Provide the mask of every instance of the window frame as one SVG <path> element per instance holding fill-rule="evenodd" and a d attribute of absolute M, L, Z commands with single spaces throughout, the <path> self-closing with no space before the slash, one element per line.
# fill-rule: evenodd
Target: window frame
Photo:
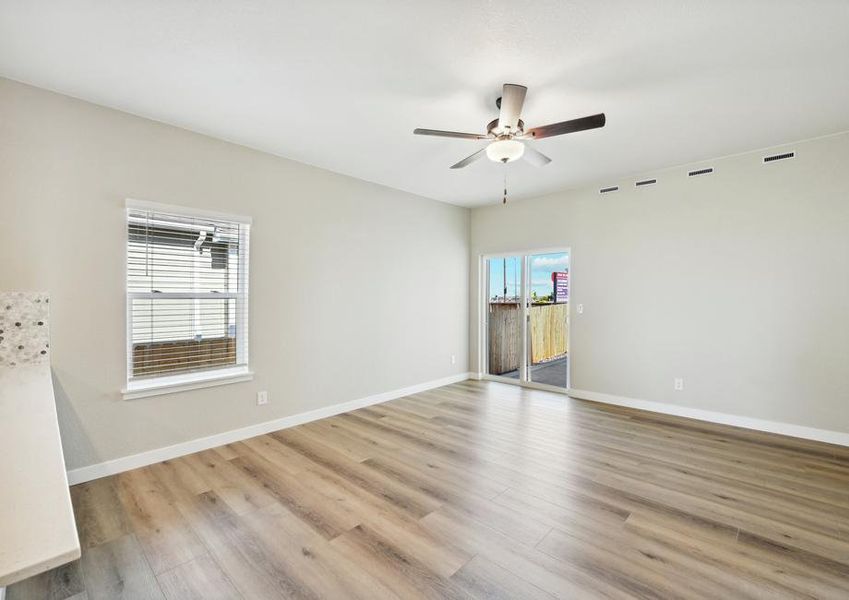
<path fill-rule="evenodd" d="M 203 388 L 252 380 L 253 376 L 249 361 L 249 244 L 250 238 L 248 230 L 252 225 L 252 218 L 248 217 L 176 205 L 157 203 L 126 198 L 123 214 L 124 295 L 126 324 L 125 331 L 125 386 L 121 391 L 125 400 Z M 235 299 L 236 337 L 236 366 L 214 367 L 207 369 L 174 374 L 166 374 L 133 380 L 133 341 L 132 302 L 136 299 L 164 298 L 162 292 L 129 292 L 129 263 L 127 252 L 129 241 L 129 213 L 134 210 L 147 210 L 197 218 L 219 219 L 248 226 L 240 227 L 238 265 L 240 276 L 238 292 L 204 292 L 196 293 L 168 292 L 166 297 L 177 299 L 194 299 L 198 298 Z"/>

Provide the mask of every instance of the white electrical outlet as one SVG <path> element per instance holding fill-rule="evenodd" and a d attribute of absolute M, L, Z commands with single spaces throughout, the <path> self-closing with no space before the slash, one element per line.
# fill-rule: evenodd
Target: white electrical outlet
<path fill-rule="evenodd" d="M 584 309 L 583 304 L 578 304 L 577 307 L 577 313 L 579 314 L 583 314 Z"/>
<path fill-rule="evenodd" d="M 450 358 L 451 364 L 454 365 L 456 364 L 456 355 L 454 355 L 452 354 Z"/>
<path fill-rule="evenodd" d="M 684 387 L 684 379 L 682 378 L 674 378 L 674 382 L 673 383 L 675 392 L 676 391 L 683 391 Z"/>
<path fill-rule="evenodd" d="M 266 391 L 260 391 L 258 392 L 257 393 L 257 405 L 264 405 L 268 403 L 268 392 Z"/>

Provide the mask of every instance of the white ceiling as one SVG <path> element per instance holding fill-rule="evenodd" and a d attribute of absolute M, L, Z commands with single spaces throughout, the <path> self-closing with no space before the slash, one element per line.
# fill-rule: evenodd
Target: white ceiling
<path fill-rule="evenodd" d="M 601 112 L 608 114 L 606 128 L 538 141 L 534 145 L 555 160 L 543 169 L 517 162 L 507 167 L 512 196 L 519 199 L 592 182 L 603 184 L 630 174 L 849 129 L 849 3 L 845 0 L 618 1 L 320 0 L 309 2 L 262 0 L 0 0 L 0 75 L 420 195 L 467 206 L 499 202 L 504 166 L 482 160 L 461 171 L 447 167 L 479 148 L 482 142 L 412 136 L 414 127 L 480 132 L 497 113 L 494 102 L 504 81 L 529 86 L 523 118 L 530 127 Z"/>

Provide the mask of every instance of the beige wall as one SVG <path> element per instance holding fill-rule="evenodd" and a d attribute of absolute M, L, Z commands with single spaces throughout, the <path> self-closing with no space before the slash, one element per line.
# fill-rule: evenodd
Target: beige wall
<path fill-rule="evenodd" d="M 0 79 L 0 290 L 47 290 L 51 296 L 52 358 L 66 459 L 71 469 L 467 371 L 469 211 L 272 156 L 154 122 Z M 124 250 L 124 201 L 127 197 L 253 216 L 251 256 L 251 365 L 256 374 L 252 382 L 129 401 L 119 395 L 125 379 Z M 255 391 L 269 390 L 270 405 L 256 407 Z"/>
<path fill-rule="evenodd" d="M 660 179 L 656 186 L 634 189 L 635 178 L 601 182 L 605 185 L 619 184 L 621 192 L 599 195 L 597 187 L 478 209 L 472 211 L 471 364 L 478 371 L 478 258 L 481 253 L 564 246 L 572 247 L 572 305 L 584 304 L 583 315 L 571 314 L 572 386 L 578 389 L 837 431 L 849 430 L 849 137 L 845 134 L 786 146 L 797 151 L 796 159 L 763 165 L 763 151 L 703 163 L 717 168 L 715 174 L 688 179 L 686 166 L 644 174 Z M 685 391 L 673 392 L 674 377 L 685 378 Z M 546 168 L 572 168 L 556 162 Z"/>

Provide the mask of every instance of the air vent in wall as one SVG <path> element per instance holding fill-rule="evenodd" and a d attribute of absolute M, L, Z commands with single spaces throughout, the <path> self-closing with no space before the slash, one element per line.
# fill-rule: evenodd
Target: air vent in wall
<path fill-rule="evenodd" d="M 608 187 L 600 189 L 598 193 L 605 193 L 614 192 L 619 190 L 619 186 L 611 186 L 613 187 Z"/>
<path fill-rule="evenodd" d="M 657 179 L 646 179 L 648 180 L 637 181 L 635 184 L 636 187 L 651 185 L 655 184 L 657 183 Z"/>
<path fill-rule="evenodd" d="M 704 168 L 702 169 L 694 170 L 688 172 L 688 176 L 692 177 L 707 174 L 713 173 L 714 169 L 712 168 Z"/>
<path fill-rule="evenodd" d="M 763 157 L 763 163 L 767 163 L 786 159 L 795 158 L 795 152 L 789 152 L 785 153 L 779 154 Z"/>

